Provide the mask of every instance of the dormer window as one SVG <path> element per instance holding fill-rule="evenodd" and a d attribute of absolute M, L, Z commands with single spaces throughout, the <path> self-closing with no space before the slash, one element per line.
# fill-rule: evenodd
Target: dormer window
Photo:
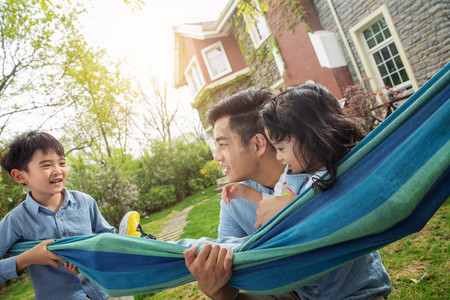
<path fill-rule="evenodd" d="M 246 23 L 247 28 L 254 45 L 256 49 L 270 36 L 270 32 L 266 21 L 264 16 L 261 12 L 257 11 L 251 15 L 244 15 L 244 19 Z M 253 2 L 256 9 L 260 10 L 259 5 L 255 2 Z"/>
<path fill-rule="evenodd" d="M 185 76 L 187 80 L 189 86 L 194 96 L 198 94 L 198 93 L 205 85 L 205 81 L 202 74 L 197 60 L 195 56 L 194 56 L 190 62 L 185 72 Z"/>
<path fill-rule="evenodd" d="M 209 73 L 211 80 L 214 80 L 231 72 L 232 70 L 228 59 L 221 41 L 219 41 L 206 48 L 201 51 Z"/>

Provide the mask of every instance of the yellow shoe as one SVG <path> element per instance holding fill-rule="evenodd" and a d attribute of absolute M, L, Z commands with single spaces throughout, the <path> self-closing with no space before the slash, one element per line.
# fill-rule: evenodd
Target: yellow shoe
<path fill-rule="evenodd" d="M 129 211 L 122 219 L 119 226 L 119 234 L 122 234 L 132 236 L 139 237 L 156 240 L 156 237 L 151 234 L 144 233 L 140 224 L 140 215 L 138 212 L 134 211 Z"/>
<path fill-rule="evenodd" d="M 119 229 L 119 233 L 122 234 L 131 236 L 140 237 L 142 233 L 137 229 L 140 228 L 140 216 L 138 212 L 134 211 L 130 211 L 123 217 L 120 223 Z"/>

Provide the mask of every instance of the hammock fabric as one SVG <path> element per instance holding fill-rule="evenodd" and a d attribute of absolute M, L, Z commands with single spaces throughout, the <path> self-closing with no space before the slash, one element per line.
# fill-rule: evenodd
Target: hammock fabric
<path fill-rule="evenodd" d="M 233 274 L 229 284 L 238 288 L 260 294 L 277 294 L 298 289 L 335 268 L 420 230 L 450 195 L 449 173 L 450 151 L 450 62 L 423 86 L 351 151 L 343 160 L 339 168 L 339 179 L 333 188 L 316 196 L 312 190 L 306 191 L 259 230 L 237 247 L 233 262 Z M 112 296 L 133 295 L 157 291 L 181 285 L 195 280 L 185 266 L 183 252 L 187 247 L 174 244 L 114 234 L 102 234 L 61 239 L 49 245 L 48 249 L 77 265 L 80 271 Z M 17 243 L 9 253 L 17 254 L 34 246 L 37 242 Z"/>

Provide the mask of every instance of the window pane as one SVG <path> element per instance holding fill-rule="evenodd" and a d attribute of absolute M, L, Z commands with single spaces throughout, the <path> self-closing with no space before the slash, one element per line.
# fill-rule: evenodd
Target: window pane
<path fill-rule="evenodd" d="M 383 30 L 383 33 L 385 37 L 385 39 L 389 39 L 387 38 L 391 37 L 391 34 L 388 28 L 387 28 Z"/>
<path fill-rule="evenodd" d="M 268 30 L 263 19 L 263 17 L 262 15 L 258 15 L 255 24 L 255 29 L 257 32 L 260 40 L 264 39 L 268 34 Z"/>
<path fill-rule="evenodd" d="M 405 82 L 409 80 L 409 78 L 407 74 L 405 69 L 404 69 L 400 71 L 400 75 L 403 83 L 404 82 Z"/>
<path fill-rule="evenodd" d="M 394 86 L 398 85 L 402 83 L 398 74 L 396 73 L 395 73 L 391 75 L 392 79 L 392 80 L 394 84 Z"/>
<path fill-rule="evenodd" d="M 372 39 L 367 40 L 367 41 L 369 48 L 370 49 L 374 47 L 375 45 L 376 47 L 376 43 L 375 39 L 372 38 Z"/>
<path fill-rule="evenodd" d="M 401 59 L 399 55 L 394 58 L 394 59 L 397 69 L 401 69 L 405 66 L 403 66 L 403 61 L 402 63 Z"/>
<path fill-rule="evenodd" d="M 220 47 L 211 50 L 206 53 L 206 55 L 210 69 L 212 73 L 213 78 L 214 77 L 227 71 L 227 66 L 225 58 L 225 54 Z"/>
<path fill-rule="evenodd" d="M 366 39 L 367 40 L 371 38 L 373 34 L 372 33 L 371 29 L 369 28 L 363 32 L 364 36 Z"/>
<path fill-rule="evenodd" d="M 381 63 L 383 62 L 381 61 L 383 61 L 381 56 L 379 52 L 375 52 L 373 56 L 377 65 Z"/>
<path fill-rule="evenodd" d="M 386 60 L 386 66 L 389 73 L 395 72 L 396 70 L 395 66 L 392 60 L 388 60 L 387 62 Z"/>
<path fill-rule="evenodd" d="M 378 33 L 376 36 L 376 40 L 378 44 L 379 44 L 384 41 L 384 36 L 383 38 L 382 32 Z"/>
<path fill-rule="evenodd" d="M 385 64 L 382 64 L 378 66 L 378 68 L 382 77 L 384 77 L 388 75 L 388 73 L 384 65 Z"/>
<path fill-rule="evenodd" d="M 387 47 L 384 47 L 384 48 L 380 50 L 382 56 L 384 60 L 386 60 L 390 58 L 390 54 Z"/>
<path fill-rule="evenodd" d="M 392 54 L 392 55 L 396 56 L 394 55 L 398 55 L 398 51 L 394 43 L 391 43 L 389 46 L 389 48 Z"/>
<path fill-rule="evenodd" d="M 393 85 L 391 80 L 389 76 L 383 78 L 384 85 L 390 87 L 394 87 L 394 85 Z"/>

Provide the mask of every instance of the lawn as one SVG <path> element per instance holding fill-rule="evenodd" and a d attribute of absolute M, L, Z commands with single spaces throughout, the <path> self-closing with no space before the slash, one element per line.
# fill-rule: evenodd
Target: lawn
<path fill-rule="evenodd" d="M 420 232 L 411 235 L 380 250 L 382 258 L 393 284 L 393 289 L 389 299 L 450 299 L 449 279 L 450 269 L 449 263 L 450 209 L 449 201 L 447 201 Z M 219 196 L 212 192 L 212 187 L 203 193 L 198 193 L 171 208 L 142 220 L 144 231 L 152 233 L 157 233 L 171 215 L 201 201 L 202 203 L 191 210 L 188 216 L 188 222 L 183 237 L 197 238 L 202 236 L 217 237 L 217 230 L 219 210 Z M 135 300 L 162 299 L 208 299 L 199 291 L 196 282 L 157 293 L 135 296 Z M 30 280 L 26 279 L 12 286 L 7 293 L 0 296 L 1 299 L 34 299 Z"/>

